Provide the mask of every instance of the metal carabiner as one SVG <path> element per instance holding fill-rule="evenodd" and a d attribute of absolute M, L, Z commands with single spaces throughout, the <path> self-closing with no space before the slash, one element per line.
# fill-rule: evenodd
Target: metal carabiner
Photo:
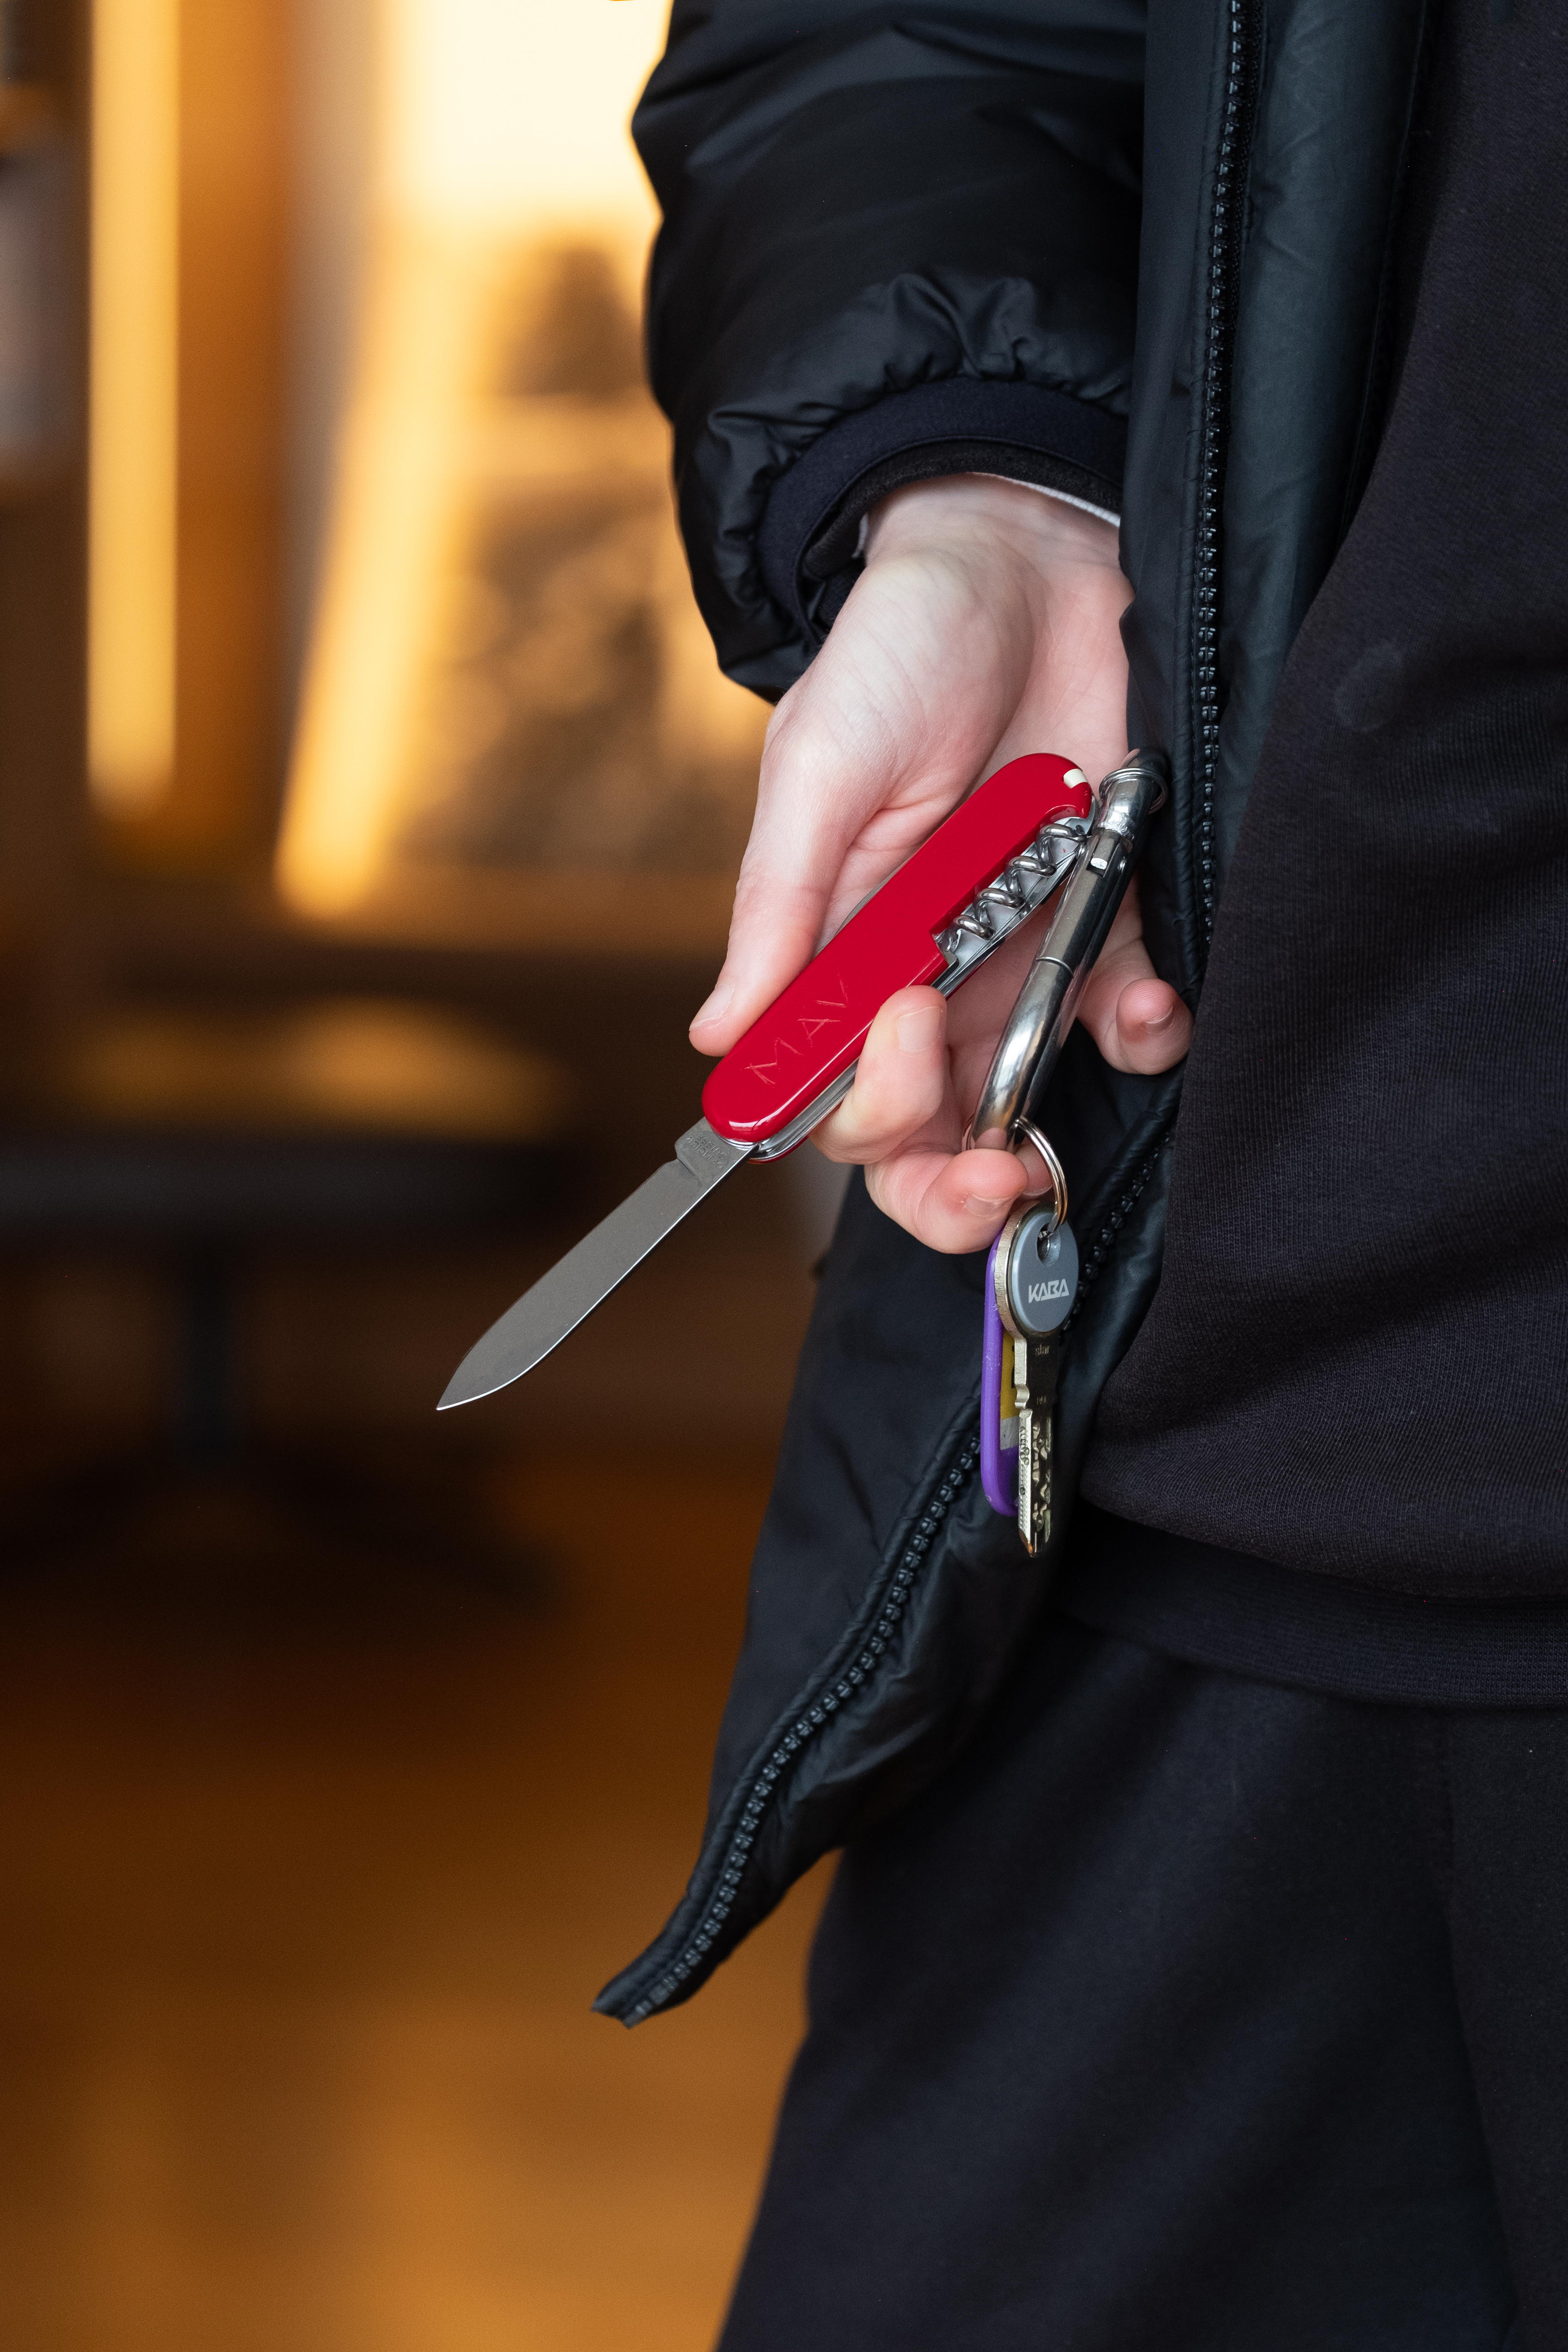
<path fill-rule="evenodd" d="M 1026 1140 L 1041 1152 L 1066 1219 L 1066 1185 L 1059 1160 L 1039 1132 L 1038 1111 L 1090 971 L 1105 941 L 1152 819 L 1167 797 L 1169 762 L 1162 751 L 1136 751 L 1101 782 L 1089 838 L 1061 894 L 1054 919 L 1026 977 L 998 1045 L 966 1139 L 968 1147 L 1009 1150 Z"/>

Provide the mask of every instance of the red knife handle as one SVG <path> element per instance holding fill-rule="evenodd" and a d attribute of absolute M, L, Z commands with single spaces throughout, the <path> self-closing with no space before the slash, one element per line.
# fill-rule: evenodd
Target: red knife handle
<path fill-rule="evenodd" d="M 1087 819 L 1092 805 L 1091 789 L 1070 761 L 1038 753 L 1014 760 L 976 789 L 847 922 L 715 1067 L 703 1088 L 703 1112 L 711 1128 L 735 1141 L 760 1144 L 779 1132 L 857 1060 L 877 1011 L 898 989 L 933 982 L 948 966 L 935 936 L 1032 841 L 1042 825 L 1065 815 Z"/>

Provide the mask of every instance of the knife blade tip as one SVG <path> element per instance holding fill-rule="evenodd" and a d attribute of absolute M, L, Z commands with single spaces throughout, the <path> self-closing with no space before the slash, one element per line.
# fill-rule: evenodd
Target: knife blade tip
<path fill-rule="evenodd" d="M 447 1412 L 479 1400 L 491 1391 L 493 1385 L 507 1385 L 504 1381 L 498 1384 L 477 1385 L 465 1378 L 466 1363 L 458 1368 L 442 1393 L 437 1407 L 438 1412 Z"/>
<path fill-rule="evenodd" d="M 437 1412 L 447 1412 L 500 1392 L 531 1371 L 550 1349 L 542 1349 L 521 1361 L 515 1352 L 499 1367 L 493 1360 L 481 1369 L 474 1358 L 483 1354 L 483 1343 L 458 1367 L 437 1403 Z"/>

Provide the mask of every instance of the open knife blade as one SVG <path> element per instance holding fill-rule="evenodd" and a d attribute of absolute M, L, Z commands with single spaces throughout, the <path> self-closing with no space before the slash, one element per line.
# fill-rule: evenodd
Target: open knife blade
<path fill-rule="evenodd" d="M 1093 800 L 1083 772 L 1055 755 L 1030 755 L 1009 763 L 984 782 L 860 908 L 710 1073 L 703 1092 L 704 1117 L 679 1139 L 675 1160 L 662 1166 L 510 1308 L 465 1357 L 439 1401 L 440 1411 L 475 1401 L 522 1377 L 550 1352 L 732 1171 L 749 1159 L 771 1160 L 792 1149 L 848 1093 L 866 1034 L 881 1004 L 900 988 L 929 982 L 949 994 L 1052 893 L 1080 855 Z"/>
<path fill-rule="evenodd" d="M 584 1320 L 720 1182 L 753 1155 L 754 1146 L 719 1136 L 701 1119 L 679 1139 L 676 1158 L 659 1168 L 521 1297 L 468 1352 L 441 1396 L 438 1410 L 448 1410 L 492 1393 L 530 1371 Z"/>

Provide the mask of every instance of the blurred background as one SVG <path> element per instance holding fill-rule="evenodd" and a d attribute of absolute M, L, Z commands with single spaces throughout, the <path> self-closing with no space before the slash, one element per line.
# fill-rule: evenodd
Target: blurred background
<path fill-rule="evenodd" d="M 663 37 L 663 0 L 0 0 L 0 2352 L 695 2352 L 711 2340 L 745 2230 L 799 2013 L 801 1960 L 821 1887 L 808 1883 L 692 2007 L 628 2035 L 587 2012 L 594 1992 L 658 1928 L 689 1867 L 773 1449 L 838 1188 L 813 1153 L 736 1179 L 527 1383 L 438 1423 L 432 1407 L 458 1358 L 511 1298 L 661 1159 L 696 1112 L 703 1072 L 683 1034 L 720 958 L 766 711 L 717 674 L 669 516 L 667 429 L 640 382 L 637 298 L 654 214 L 625 125 Z"/>

